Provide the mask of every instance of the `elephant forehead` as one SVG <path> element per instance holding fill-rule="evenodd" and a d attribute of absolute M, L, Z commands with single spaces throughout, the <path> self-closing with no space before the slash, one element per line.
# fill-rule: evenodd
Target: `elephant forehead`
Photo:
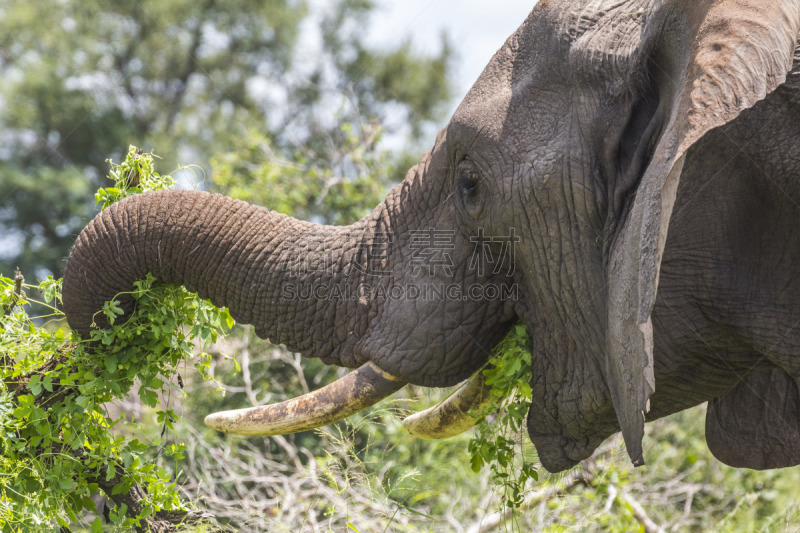
<path fill-rule="evenodd" d="M 533 88 L 545 90 L 554 74 L 553 63 L 557 63 L 556 50 L 551 50 L 545 42 L 521 50 L 520 39 L 529 24 L 525 24 L 514 34 L 494 56 L 455 112 L 448 127 L 448 140 L 454 137 L 470 139 L 478 136 L 500 140 L 509 116 L 518 111 L 522 103 L 531 101 L 530 94 Z"/>
<path fill-rule="evenodd" d="M 466 148 L 473 148 L 476 141 L 480 144 L 485 141 L 500 142 L 504 123 L 512 104 L 512 92 L 510 86 L 498 86 L 496 90 L 480 98 L 464 100 L 455 112 L 447 129 L 447 138 L 450 143 L 464 144 Z M 472 91 L 484 92 L 482 88 L 477 89 L 473 87 Z"/>
<path fill-rule="evenodd" d="M 483 101 L 465 101 L 459 108 L 447 128 L 446 137 L 449 151 L 458 155 L 466 155 L 490 168 L 495 178 L 527 175 L 533 167 L 546 166 L 573 148 L 577 132 L 572 101 L 572 92 L 569 88 L 542 80 L 532 81 L 523 85 L 500 87 Z"/>

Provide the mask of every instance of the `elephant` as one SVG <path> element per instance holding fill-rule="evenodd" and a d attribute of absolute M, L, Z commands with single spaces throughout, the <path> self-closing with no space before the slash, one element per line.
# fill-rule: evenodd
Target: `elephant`
<path fill-rule="evenodd" d="M 576 466 L 610 436 L 620 431 L 633 465 L 643 464 L 644 423 L 708 401 L 706 432 L 710 449 L 719 460 L 737 467 L 768 469 L 800 464 L 800 170 L 800 0 L 541 0 L 516 32 L 498 50 L 428 151 L 373 212 L 348 227 L 312 224 L 219 195 L 195 191 L 161 191 L 132 196 L 100 213 L 80 234 L 65 266 L 62 301 L 70 327 L 86 336 L 101 305 L 149 273 L 166 283 L 181 284 L 229 310 L 237 321 L 252 324 L 259 336 L 326 363 L 356 369 L 331 385 L 282 404 L 211 414 L 205 422 L 220 430 L 249 435 L 284 433 L 320 426 L 363 409 L 408 383 L 428 387 L 450 387 L 478 374 L 493 347 L 517 322 L 525 324 L 532 342 L 532 403 L 526 425 L 543 467 L 554 473 Z M 448 435 L 470 425 L 453 413 L 477 400 L 484 385 L 475 380 L 450 405 L 423 415 L 431 423 L 415 426 L 422 436 Z M 122 299 L 127 313 L 134 302 Z"/>

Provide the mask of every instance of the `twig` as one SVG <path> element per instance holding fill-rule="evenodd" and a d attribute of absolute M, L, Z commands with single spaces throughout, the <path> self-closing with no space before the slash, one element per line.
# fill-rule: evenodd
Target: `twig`
<path fill-rule="evenodd" d="M 634 517 L 641 523 L 644 528 L 646 533 L 665 533 L 664 529 L 649 518 L 642 505 L 628 493 L 622 489 L 617 488 L 619 496 L 630 506 L 633 511 Z M 611 485 L 608 487 L 612 487 L 615 485 Z"/>
<path fill-rule="evenodd" d="M 518 510 L 528 509 L 536 506 L 570 490 L 579 484 L 591 481 L 595 477 L 596 463 L 602 460 L 617 448 L 618 444 L 617 439 L 611 439 L 597 449 L 592 457 L 582 462 L 580 469 L 573 470 L 562 478 L 554 481 L 549 485 L 533 492 L 527 496 Z M 466 533 L 484 533 L 495 530 L 511 517 L 516 510 L 507 509 L 501 512 L 496 512 L 484 517 L 466 529 Z"/>
<path fill-rule="evenodd" d="M 3 307 L 3 317 L 8 316 L 14 308 L 19 299 L 22 297 L 22 285 L 24 281 L 24 278 L 18 266 L 15 270 L 14 279 L 14 288 L 11 302 Z M 0 367 L 5 368 L 13 364 L 13 360 L 7 355 L 4 353 L 0 355 Z M 2 319 L 0 316 L 0 326 L 2 323 Z"/>
<path fill-rule="evenodd" d="M 571 472 L 555 483 L 542 489 L 535 491 L 528 496 L 518 510 L 522 510 L 530 508 L 536 505 L 540 502 L 549 500 L 560 493 L 566 492 L 586 480 L 587 473 L 582 469 Z M 501 512 L 496 512 L 484 517 L 478 522 L 471 525 L 466 531 L 468 533 L 485 533 L 496 529 L 507 520 L 511 517 L 515 510 L 507 509 Z"/>
<path fill-rule="evenodd" d="M 14 280 L 14 288 L 12 296 L 12 301 L 8 304 L 3 307 L 3 316 L 7 316 L 11 312 L 22 295 L 22 285 L 24 281 L 24 277 L 18 267 L 15 269 Z"/>

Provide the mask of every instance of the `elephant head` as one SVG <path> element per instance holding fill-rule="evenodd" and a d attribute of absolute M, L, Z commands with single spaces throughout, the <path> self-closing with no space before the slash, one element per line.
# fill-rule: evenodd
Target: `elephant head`
<path fill-rule="evenodd" d="M 525 321 L 533 341 L 533 400 L 527 427 L 545 468 L 560 471 L 589 456 L 606 437 L 621 429 L 631 460 L 641 465 L 644 421 L 725 395 L 758 366 L 777 367 L 777 383 L 796 395 L 800 366 L 788 350 L 767 350 L 754 341 L 754 321 L 726 324 L 720 317 L 737 305 L 747 307 L 752 286 L 700 284 L 685 276 L 714 272 L 717 228 L 697 225 L 705 212 L 719 213 L 721 225 L 735 220 L 738 194 L 732 185 L 706 190 L 703 179 L 721 165 L 728 141 L 775 115 L 796 113 L 791 120 L 747 141 L 752 152 L 771 143 L 785 150 L 765 179 L 738 167 L 729 169 L 730 184 L 765 180 L 779 187 L 800 156 L 788 139 L 800 118 L 795 50 L 800 26 L 800 0 L 764 3 L 754 1 L 543 0 L 491 60 L 429 152 L 371 214 L 348 228 L 318 226 L 222 197 L 200 192 L 149 193 L 123 201 L 100 214 L 81 234 L 67 264 L 64 280 L 65 311 L 72 327 L 85 334 L 102 302 L 127 289 L 149 271 L 165 282 L 180 283 L 230 310 L 235 319 L 255 325 L 257 334 L 333 364 L 360 368 L 343 382 L 276 408 L 212 414 L 208 422 L 222 429 L 249 434 L 302 429 L 337 419 L 386 396 L 407 382 L 425 386 L 452 386 L 483 366 L 492 347 L 516 320 Z M 751 465 L 743 456 L 756 453 L 742 443 L 724 454 L 729 462 Z M 800 462 L 798 449 L 760 466 L 780 466 Z M 705 198 L 718 189 L 723 206 Z M 702 354 L 723 352 L 721 364 Z M 685 324 L 684 313 L 703 323 Z M 715 427 L 731 428 L 722 416 Z"/>

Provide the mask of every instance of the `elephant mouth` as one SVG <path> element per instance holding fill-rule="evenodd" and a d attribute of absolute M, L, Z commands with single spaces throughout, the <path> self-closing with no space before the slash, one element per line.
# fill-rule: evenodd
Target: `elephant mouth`
<path fill-rule="evenodd" d="M 252 436 L 268 436 L 288 434 L 318 428 L 350 416 L 369 407 L 403 387 L 407 383 L 380 369 L 373 362 L 368 362 L 329 385 L 304 395 L 275 404 L 249 408 L 217 412 L 209 415 L 205 419 L 205 425 L 222 432 Z"/>

